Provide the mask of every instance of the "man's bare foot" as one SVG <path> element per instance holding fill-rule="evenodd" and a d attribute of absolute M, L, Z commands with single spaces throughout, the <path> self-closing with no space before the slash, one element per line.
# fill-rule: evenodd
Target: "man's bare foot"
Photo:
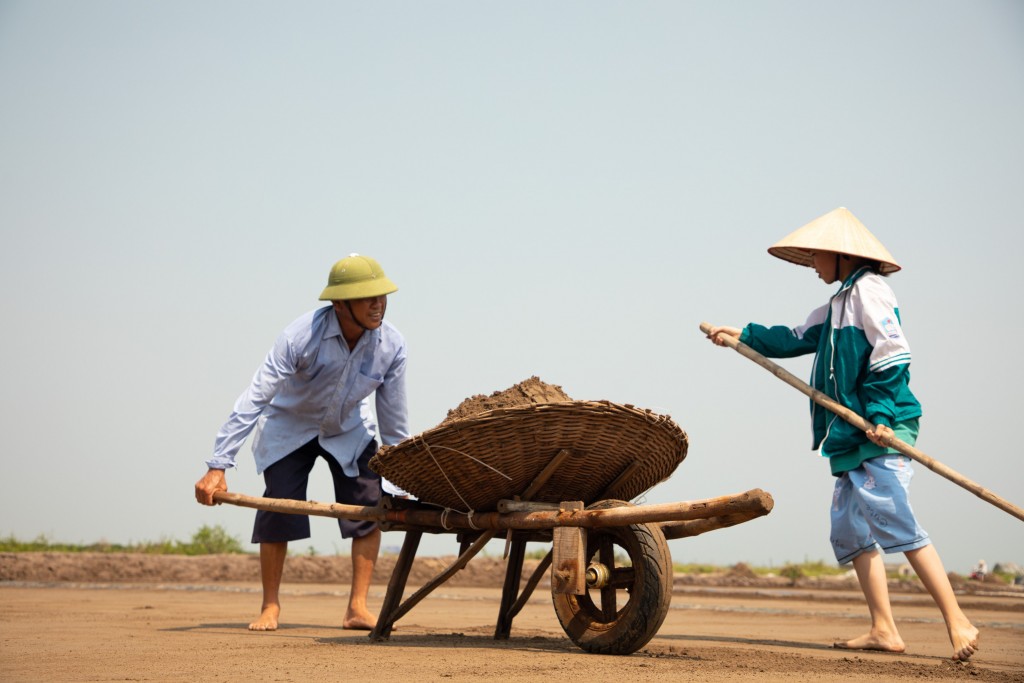
<path fill-rule="evenodd" d="M 260 616 L 257 620 L 251 623 L 247 628 L 251 631 L 273 631 L 278 629 L 278 621 L 280 610 L 279 605 L 273 604 L 264 607 Z"/>
<path fill-rule="evenodd" d="M 369 612 L 364 610 L 360 611 L 349 609 L 346 613 L 342 627 L 343 629 L 358 630 L 373 630 L 378 620 Z"/>
<path fill-rule="evenodd" d="M 966 627 L 960 628 L 955 630 L 951 628 L 949 635 L 954 649 L 952 659 L 959 661 L 967 661 L 974 653 L 980 649 L 979 642 L 979 630 L 972 625 L 968 623 Z"/>
<path fill-rule="evenodd" d="M 889 635 L 870 632 L 862 636 L 843 642 L 834 642 L 833 647 L 837 649 L 862 650 L 868 650 L 888 652 L 901 653 L 905 651 L 905 644 L 898 634 Z"/>

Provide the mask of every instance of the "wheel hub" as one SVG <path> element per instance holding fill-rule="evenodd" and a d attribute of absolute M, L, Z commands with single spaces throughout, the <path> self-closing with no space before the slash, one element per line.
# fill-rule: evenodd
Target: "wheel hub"
<path fill-rule="evenodd" d="M 608 585 L 611 577 L 611 572 L 607 566 L 601 563 L 595 562 L 588 565 L 585 575 L 586 583 L 588 588 L 599 589 Z"/>

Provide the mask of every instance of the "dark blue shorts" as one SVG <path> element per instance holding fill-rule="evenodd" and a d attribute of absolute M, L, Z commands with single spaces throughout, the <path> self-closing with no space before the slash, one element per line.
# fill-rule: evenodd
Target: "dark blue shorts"
<path fill-rule="evenodd" d="M 381 495 L 380 476 L 370 470 L 368 464 L 377 449 L 377 443 L 372 440 L 358 459 L 359 475 L 356 479 L 346 476 L 338 462 L 313 439 L 264 471 L 265 488 L 264 497 L 298 500 L 306 500 L 309 475 L 318 457 L 323 457 L 328 463 L 333 480 L 336 502 L 351 505 L 374 506 L 379 503 Z M 275 542 L 286 542 L 310 538 L 309 517 L 305 515 L 260 511 L 256 515 L 252 539 L 252 543 Z M 360 538 L 374 531 L 377 526 L 375 521 L 338 519 L 338 524 L 343 538 Z"/>

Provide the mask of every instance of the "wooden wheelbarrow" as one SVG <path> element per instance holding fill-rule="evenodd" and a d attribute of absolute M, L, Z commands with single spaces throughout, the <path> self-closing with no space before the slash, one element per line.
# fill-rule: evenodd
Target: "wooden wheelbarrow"
<path fill-rule="evenodd" d="M 270 511 L 377 521 L 383 530 L 405 531 L 405 538 L 371 639 L 387 640 L 396 621 L 466 565 L 491 540 L 500 534 L 506 541 L 507 566 L 494 638 L 508 639 L 512 623 L 550 567 L 552 599 L 557 617 L 568 637 L 586 652 L 626 655 L 637 651 L 654 637 L 669 611 L 674 570 L 667 541 L 732 526 L 770 513 L 773 498 L 761 489 L 697 501 L 636 505 L 627 502 L 669 476 L 686 455 L 687 437 L 669 417 L 607 402 L 565 402 L 496 410 L 432 430 L 377 453 L 370 467 L 421 499 L 384 498 L 380 506 L 368 507 L 251 497 L 225 492 L 215 494 L 215 501 Z M 457 560 L 403 601 L 406 585 L 423 533 L 454 533 L 461 546 Z M 553 546 L 525 583 L 521 582 L 527 542 L 550 542 Z"/>

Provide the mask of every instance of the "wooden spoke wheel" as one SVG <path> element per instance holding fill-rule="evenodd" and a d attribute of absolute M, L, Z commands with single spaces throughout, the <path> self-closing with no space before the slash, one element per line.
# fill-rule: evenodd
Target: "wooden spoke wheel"
<path fill-rule="evenodd" d="M 637 524 L 624 526 L 587 529 L 586 548 L 588 587 L 583 595 L 553 593 L 553 602 L 558 619 L 569 638 L 585 651 L 602 654 L 631 654 L 647 644 L 662 625 L 669 608 L 672 586 L 672 564 L 669 549 L 663 533 L 657 524 Z M 607 500 L 590 505 L 590 510 L 630 505 L 625 501 Z"/>

